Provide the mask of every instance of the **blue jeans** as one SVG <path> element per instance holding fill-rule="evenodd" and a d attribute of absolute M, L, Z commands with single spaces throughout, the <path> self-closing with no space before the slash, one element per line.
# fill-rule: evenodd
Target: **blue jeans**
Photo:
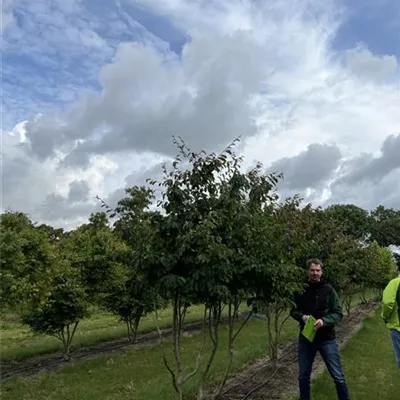
<path fill-rule="evenodd" d="M 299 361 L 299 380 L 300 400 L 311 400 L 310 379 L 312 368 L 317 352 L 319 351 L 335 384 L 338 398 L 340 400 L 350 400 L 346 381 L 342 369 L 339 351 L 339 347 L 335 340 L 322 341 L 318 341 L 311 343 L 306 339 L 300 335 L 298 351 Z"/>
<path fill-rule="evenodd" d="M 391 336 L 395 352 L 396 360 L 398 365 L 399 371 L 400 369 L 400 333 L 398 330 L 392 329 L 389 331 L 391 332 Z"/>

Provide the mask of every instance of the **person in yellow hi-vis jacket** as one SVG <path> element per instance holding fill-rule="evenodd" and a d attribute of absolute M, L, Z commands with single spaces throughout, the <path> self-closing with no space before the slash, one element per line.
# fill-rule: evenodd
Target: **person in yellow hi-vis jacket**
<path fill-rule="evenodd" d="M 396 358 L 399 370 L 400 370 L 400 262 L 398 262 L 398 276 L 390 281 L 386 287 L 383 293 L 382 304 L 382 317 L 384 320 L 386 325 L 390 331 L 395 353 Z"/>

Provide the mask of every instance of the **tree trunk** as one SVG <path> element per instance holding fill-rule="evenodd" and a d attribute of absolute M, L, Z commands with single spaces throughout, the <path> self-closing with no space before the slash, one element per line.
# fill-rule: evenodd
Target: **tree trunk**
<path fill-rule="evenodd" d="M 253 313 L 249 313 L 249 314 L 235 333 L 234 332 L 235 310 L 237 302 L 235 301 L 232 308 L 232 303 L 229 303 L 228 310 L 228 363 L 224 375 L 214 399 L 219 399 L 222 393 L 222 390 L 226 383 L 231 367 L 233 360 L 233 344 L 235 340 L 250 318 Z"/>
<path fill-rule="evenodd" d="M 65 325 L 67 326 L 62 327 L 59 333 L 59 334 L 55 336 L 62 342 L 63 346 L 63 359 L 66 361 L 70 361 L 71 357 L 71 347 L 72 341 L 76 332 L 77 327 L 79 323 L 79 321 L 73 325 L 72 330 L 70 325 Z"/>
<path fill-rule="evenodd" d="M 198 388 L 198 392 L 197 399 L 202 400 L 204 397 L 204 385 L 207 380 L 210 368 L 213 362 L 218 347 L 219 341 L 218 329 L 221 318 L 222 308 L 221 302 L 217 305 L 214 305 L 209 308 L 208 315 L 208 322 L 209 334 L 212 344 L 210 355 L 208 359 L 205 367 L 202 372 L 199 383 Z"/>
<path fill-rule="evenodd" d="M 238 320 L 239 318 L 239 312 L 240 302 L 240 298 L 239 296 L 235 296 L 234 299 L 234 305 L 233 318 L 234 320 Z"/>
<path fill-rule="evenodd" d="M 126 320 L 128 338 L 130 342 L 135 343 L 137 339 L 138 330 L 139 324 L 143 314 L 143 310 L 139 309 L 134 316 L 129 316 Z"/>

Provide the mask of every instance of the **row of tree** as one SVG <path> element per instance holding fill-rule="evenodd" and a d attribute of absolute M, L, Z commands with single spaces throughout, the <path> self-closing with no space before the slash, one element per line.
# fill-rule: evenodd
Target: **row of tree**
<path fill-rule="evenodd" d="M 90 305 L 95 305 L 112 312 L 126 324 L 129 338 L 135 341 L 140 320 L 145 315 L 168 305 L 173 309 L 172 327 L 174 366 L 164 353 L 164 361 L 179 399 L 183 397 L 183 384 L 198 374 L 198 399 L 203 398 L 211 366 L 219 345 L 218 330 L 224 321 L 228 330 L 228 366 L 217 395 L 222 391 L 232 361 L 234 341 L 251 314 L 238 322 L 238 309 L 243 300 L 254 298 L 253 306 L 266 315 L 271 357 L 276 360 L 280 332 L 294 292 L 303 289 L 305 261 L 310 257 L 320 257 L 324 262 L 325 276 L 336 286 L 349 312 L 353 293 L 374 289 L 379 292 L 394 273 L 395 263 L 388 245 L 400 245 L 400 211 L 379 207 L 370 213 L 354 205 L 336 205 L 323 209 L 304 204 L 296 197 L 280 201 L 275 190 L 281 176 L 277 174 L 266 174 L 260 163 L 249 171 L 243 171 L 243 160 L 234 153 L 235 142 L 219 155 L 190 151 L 182 141 L 174 141 L 180 151 L 171 166 L 163 165 L 163 178 L 160 182 L 152 181 L 145 187 L 134 187 L 126 190 L 127 197 L 121 200 L 115 209 L 110 209 L 104 202 L 105 212 L 92 215 L 87 223 L 70 232 L 32 223 L 26 215 L 18 212 L 6 212 L 1 217 L 1 304 L 19 312 L 24 323 L 36 332 L 53 335 L 63 342 L 67 357 L 78 323 L 89 314 Z M 198 354 L 195 370 L 189 372 L 182 364 L 180 343 L 186 312 L 191 304 L 204 304 L 204 339 Z M 211 341 L 211 350 L 202 362 L 205 338 Z"/>

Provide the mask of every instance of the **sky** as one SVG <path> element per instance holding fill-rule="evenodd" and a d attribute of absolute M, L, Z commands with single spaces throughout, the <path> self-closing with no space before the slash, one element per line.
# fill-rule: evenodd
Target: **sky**
<path fill-rule="evenodd" d="M 180 135 L 191 148 L 218 152 L 237 137 L 242 137 L 237 150 L 244 156 L 246 169 L 259 160 L 268 172 L 282 172 L 284 177 L 277 188 L 282 197 L 297 194 L 316 205 L 352 203 L 369 210 L 381 205 L 400 209 L 400 2 L 389 0 L 366 0 L 362 2 L 346 0 L 108 0 L 3 0 L 1 20 L 2 71 L 1 78 L 1 209 L 26 212 L 33 221 L 71 229 L 86 221 L 91 212 L 99 211 L 98 195 L 112 206 L 123 196 L 125 187 L 144 184 L 146 178 L 158 178 L 161 172 L 160 163 L 176 155 L 172 135 Z"/>

